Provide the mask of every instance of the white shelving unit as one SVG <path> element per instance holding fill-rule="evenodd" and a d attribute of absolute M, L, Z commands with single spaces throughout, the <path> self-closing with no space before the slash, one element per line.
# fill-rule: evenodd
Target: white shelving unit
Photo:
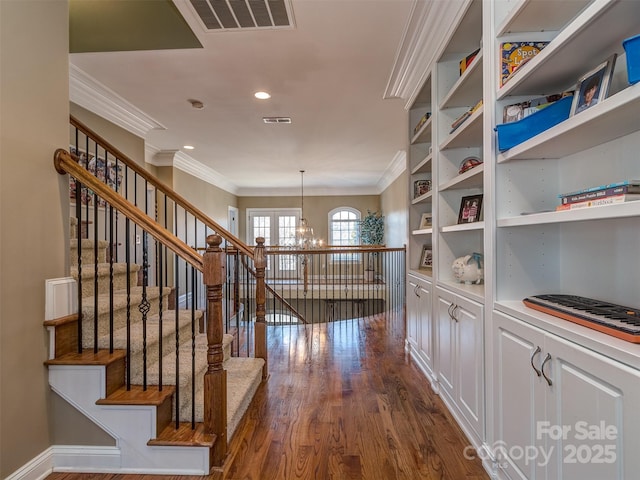
<path fill-rule="evenodd" d="M 484 222 L 458 224 L 458 220 L 462 197 L 482 194 L 484 186 L 484 165 L 479 165 L 459 175 L 459 169 L 464 160 L 469 157 L 483 158 L 483 143 L 484 104 L 477 108 L 466 121 L 453 130 L 452 124 L 460 116 L 483 100 L 483 71 L 485 56 L 482 47 L 482 1 L 467 1 L 461 10 L 461 17 L 441 51 L 433 68 L 434 85 L 433 96 L 436 100 L 434 123 L 434 142 L 439 146 L 434 151 L 434 169 L 437 177 L 436 196 L 438 237 L 436 241 L 437 262 L 436 275 L 439 284 L 456 285 L 451 266 L 455 258 L 476 252 L 484 254 L 483 236 Z M 480 48 L 471 64 L 460 74 L 459 61 Z"/>
<path fill-rule="evenodd" d="M 529 308 L 521 302 L 525 297 L 547 293 L 578 295 L 637 308 L 640 260 L 636 252 L 640 246 L 640 201 L 568 211 L 555 211 L 559 194 L 593 186 L 640 177 L 640 165 L 636 153 L 640 148 L 640 87 L 623 85 L 621 89 L 587 110 L 506 151 L 496 153 L 493 178 L 495 202 L 495 279 L 491 287 L 493 308 L 488 311 L 487 400 L 492 406 L 488 410 L 487 444 L 519 442 L 541 422 L 575 426 L 574 418 L 592 424 L 603 422 L 617 431 L 612 461 L 601 464 L 590 462 L 571 464 L 558 457 L 545 468 L 527 465 L 508 455 L 502 459 L 504 468 L 497 471 L 497 478 L 633 478 L 640 467 L 640 461 L 633 448 L 640 442 L 640 427 L 632 410 L 640 371 L 640 346 Z M 640 2 L 610 1 L 556 2 L 561 8 L 552 15 L 544 12 L 544 1 L 521 0 L 514 3 L 496 2 L 493 9 L 497 38 L 484 40 L 498 51 L 501 41 L 529 40 L 543 30 L 551 41 L 541 52 L 521 68 L 500 88 L 494 83 L 495 118 L 501 119 L 503 106 L 525 99 L 572 89 L 579 78 L 613 54 L 623 54 L 623 39 L 640 33 Z M 578 441 L 570 431 L 569 437 L 552 444 L 562 452 L 572 443 L 591 450 L 596 442 Z M 617 58 L 616 73 L 624 73 L 625 59 Z M 511 427 L 509 414 L 517 411 L 521 416 Z M 548 380 L 536 375 L 543 365 Z M 494 134 L 484 129 L 486 142 Z"/>
<path fill-rule="evenodd" d="M 640 1 L 626 0 L 460 0 L 451 4 L 457 15 L 425 68 L 430 72 L 410 108 L 410 188 L 416 179 L 431 178 L 433 190 L 423 198 L 410 198 L 409 278 L 416 297 L 407 305 L 408 320 L 412 318 L 410 351 L 473 445 L 487 453 L 485 468 L 497 479 L 534 479 L 635 478 L 640 470 L 640 459 L 635 450 L 640 441 L 640 417 L 633 412 L 639 397 L 640 345 L 526 307 L 521 300 L 529 296 L 547 293 L 579 295 L 640 309 L 640 201 L 556 212 L 560 194 L 598 185 L 640 178 L 640 84 L 629 86 L 626 80 L 626 60 L 621 41 L 640 33 Z M 618 54 L 610 95 L 598 104 L 508 150 L 498 151 L 495 126 L 502 121 L 504 107 L 524 100 L 574 89 L 579 79 L 613 54 Z M 524 464 L 518 458 L 495 457 L 494 446 L 502 442 L 508 447 L 555 447 L 561 453 L 575 438 L 553 443 L 547 439 L 531 443 L 538 422 L 574 426 L 577 420 L 614 426 L 619 434 L 614 442 L 615 458 L 612 462 L 568 464 L 560 455 L 543 468 Z M 502 42 L 550 41 L 542 51 L 515 72 L 503 86 L 499 87 L 500 47 Z M 485 283 L 468 285 L 455 280 L 450 266 L 455 258 L 474 253 L 484 254 Z M 478 222 L 458 224 L 461 197 L 483 194 L 482 216 Z M 424 244 L 432 245 L 434 266 L 428 273 L 416 268 Z M 427 131 L 412 132 L 427 103 L 432 114 Z M 469 156 L 480 157 L 485 163 L 459 175 L 460 163 Z M 482 106 L 454 131 L 451 123 L 482 99 Z M 459 74 L 459 60 L 479 48 L 477 56 L 463 74 Z M 433 226 L 424 230 L 418 227 L 420 216 L 427 208 L 433 215 Z M 536 372 L 543 364 L 549 382 Z M 591 449 L 597 442 L 581 442 Z"/>
<path fill-rule="evenodd" d="M 409 154 L 408 158 L 410 175 L 409 193 L 411 197 L 409 201 L 409 222 L 410 234 L 408 264 L 408 271 L 420 278 L 431 279 L 432 270 L 420 269 L 419 266 L 423 245 L 432 245 L 433 228 L 420 228 L 421 216 L 426 213 L 432 213 L 433 205 L 433 189 L 421 195 L 416 196 L 414 186 L 416 181 L 429 180 L 433 188 L 433 163 L 432 144 L 433 116 L 427 119 L 425 123 L 414 133 L 415 128 L 426 113 L 432 114 L 432 104 L 431 97 L 432 91 L 431 76 L 428 75 L 410 109 L 409 120 L 410 125 L 409 144 Z"/>

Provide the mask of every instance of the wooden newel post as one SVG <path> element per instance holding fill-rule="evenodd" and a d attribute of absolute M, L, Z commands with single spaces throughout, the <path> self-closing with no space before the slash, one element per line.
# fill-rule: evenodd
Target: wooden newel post
<path fill-rule="evenodd" d="M 267 349 L 265 316 L 266 292 L 265 279 L 266 261 L 265 248 L 264 244 L 265 240 L 264 237 L 257 237 L 256 240 L 257 245 L 254 251 L 254 263 L 256 274 L 256 312 L 255 335 L 255 357 L 264 359 L 265 363 L 263 367 L 262 378 L 266 379 L 268 371 L 268 364 Z"/>
<path fill-rule="evenodd" d="M 203 256 L 203 282 L 206 286 L 207 300 L 207 322 L 206 329 L 208 345 L 207 354 L 208 367 L 204 377 L 204 422 L 206 431 L 217 436 L 212 455 L 211 460 L 214 466 L 222 466 L 227 455 L 227 383 L 226 372 L 223 367 L 223 321 L 222 288 L 226 277 L 225 270 L 225 255 L 220 246 L 222 239 L 219 235 L 209 235 L 206 240 L 208 246 Z"/>

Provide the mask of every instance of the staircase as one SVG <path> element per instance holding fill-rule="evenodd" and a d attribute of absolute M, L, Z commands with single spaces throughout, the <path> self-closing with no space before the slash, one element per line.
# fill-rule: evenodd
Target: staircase
<path fill-rule="evenodd" d="M 205 431 L 205 374 L 208 370 L 206 320 L 202 310 L 177 310 L 172 287 L 141 286 L 140 265 L 108 262 L 108 241 L 83 239 L 81 243 L 82 353 L 78 352 L 78 315 L 45 322 L 53 337 L 51 358 L 47 362 L 51 388 L 115 439 L 115 447 L 106 454 L 91 457 L 84 471 L 100 471 L 192 475 L 207 475 L 215 464 L 213 450 L 217 442 L 226 442 L 232 437 L 262 380 L 265 362 L 262 358 L 231 357 L 231 345 L 235 337 L 227 332 L 223 336 L 223 368 L 226 373 L 227 438 L 218 438 Z M 71 274 L 78 280 L 77 221 L 72 217 Z M 149 308 L 137 308 L 142 304 Z"/>

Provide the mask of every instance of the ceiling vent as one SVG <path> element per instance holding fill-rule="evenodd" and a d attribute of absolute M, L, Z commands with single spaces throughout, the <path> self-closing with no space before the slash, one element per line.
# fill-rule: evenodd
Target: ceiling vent
<path fill-rule="evenodd" d="M 190 0 L 191 4 L 207 30 L 212 31 L 237 30 L 237 29 L 286 28 L 293 26 L 290 1 L 286 0 Z"/>
<path fill-rule="evenodd" d="M 292 122 L 290 117 L 263 117 L 263 122 L 269 124 L 291 124 Z"/>

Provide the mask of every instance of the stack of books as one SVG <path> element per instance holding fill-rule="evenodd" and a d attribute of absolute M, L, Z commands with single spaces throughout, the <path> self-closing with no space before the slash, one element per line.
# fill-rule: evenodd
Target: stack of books
<path fill-rule="evenodd" d="M 628 180 L 619 182 L 592 187 L 577 191 L 558 195 L 561 201 L 560 205 L 556 207 L 556 211 L 570 210 L 595 206 L 607 205 L 631 201 L 640 200 L 640 180 Z"/>

